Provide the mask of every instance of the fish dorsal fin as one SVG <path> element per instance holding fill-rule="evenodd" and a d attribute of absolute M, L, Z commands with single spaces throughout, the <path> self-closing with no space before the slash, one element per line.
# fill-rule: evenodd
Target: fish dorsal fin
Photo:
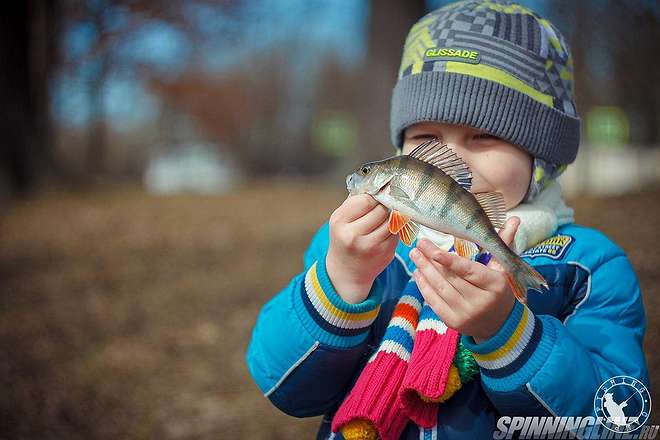
<path fill-rule="evenodd" d="M 472 176 L 468 166 L 465 163 L 454 151 L 445 144 L 441 143 L 436 137 L 419 145 L 409 155 L 409 156 L 430 164 L 438 168 L 453 179 L 465 190 L 470 191 Z"/>
<path fill-rule="evenodd" d="M 498 192 L 487 192 L 481 193 L 474 194 L 475 198 L 482 207 L 484 211 L 495 228 L 502 228 L 506 220 L 506 205 L 502 193 Z"/>

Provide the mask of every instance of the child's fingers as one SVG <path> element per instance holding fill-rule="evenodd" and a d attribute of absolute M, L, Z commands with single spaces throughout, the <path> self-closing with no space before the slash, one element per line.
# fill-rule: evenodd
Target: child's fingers
<path fill-rule="evenodd" d="M 469 302 L 476 300 L 480 302 L 490 295 L 490 290 L 482 288 L 473 284 L 437 262 L 431 259 L 432 263 L 440 273 L 444 279 L 448 282 Z"/>
<path fill-rule="evenodd" d="M 431 284 L 419 270 L 415 270 L 413 273 L 413 277 L 425 301 L 436 313 L 441 320 L 447 325 L 451 322 L 453 322 L 453 313 L 451 308 L 443 298 L 435 290 Z"/>
<path fill-rule="evenodd" d="M 503 241 L 509 246 L 513 243 L 516 233 L 520 224 L 520 217 L 513 216 L 507 220 L 503 228 L 498 232 Z"/>
<path fill-rule="evenodd" d="M 373 242 L 378 243 L 385 241 L 390 240 L 398 241 L 398 235 L 391 234 L 389 230 L 389 223 L 386 218 L 382 223 L 371 232 L 367 236 L 369 240 L 373 240 Z"/>
<path fill-rule="evenodd" d="M 389 212 L 387 208 L 381 204 L 377 204 L 377 205 L 360 217 L 351 222 L 351 227 L 354 228 L 355 233 L 359 235 L 366 235 L 374 231 L 385 222 L 389 217 Z"/>
<path fill-rule="evenodd" d="M 465 298 L 448 282 L 431 262 L 422 252 L 415 248 L 409 253 L 417 267 L 417 271 L 421 273 L 434 289 L 453 310 L 462 310 L 464 307 Z"/>
<path fill-rule="evenodd" d="M 336 221 L 341 222 L 349 223 L 361 217 L 374 208 L 379 204 L 373 197 L 367 194 L 361 194 L 348 197 L 337 210 L 333 213 L 333 217 L 335 217 Z"/>
<path fill-rule="evenodd" d="M 495 286 L 500 287 L 501 279 L 499 275 L 482 264 L 442 250 L 424 238 L 417 245 L 420 251 L 429 258 L 435 261 L 459 277 L 467 281 L 471 284 L 481 289 L 490 291 Z"/>
<path fill-rule="evenodd" d="M 520 225 L 520 217 L 513 216 L 507 220 L 503 227 L 499 232 L 499 234 L 502 239 L 507 246 L 511 247 L 518 229 Z M 491 258 L 487 265 L 488 268 L 503 272 L 505 271 L 504 267 L 494 258 Z"/>
<path fill-rule="evenodd" d="M 398 244 L 399 240 L 399 236 L 397 235 L 390 234 L 389 236 L 385 238 L 386 239 L 381 242 L 381 246 L 385 246 L 385 252 L 387 253 L 391 252 L 394 253 Z"/>

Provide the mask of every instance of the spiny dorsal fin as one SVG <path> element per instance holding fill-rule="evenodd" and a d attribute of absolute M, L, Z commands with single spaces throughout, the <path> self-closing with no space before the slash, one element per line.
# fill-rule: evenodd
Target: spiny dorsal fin
<path fill-rule="evenodd" d="M 484 193 L 478 193 L 474 195 L 495 228 L 502 228 L 506 220 L 506 205 L 502 193 L 496 192 L 486 192 Z"/>
<path fill-rule="evenodd" d="M 464 189 L 469 191 L 471 187 L 471 183 L 472 176 L 468 167 L 458 155 L 450 148 L 446 144 L 442 144 L 436 137 L 434 139 L 424 142 L 415 148 L 409 155 L 409 156 L 425 162 L 437 167 L 452 178 Z"/>

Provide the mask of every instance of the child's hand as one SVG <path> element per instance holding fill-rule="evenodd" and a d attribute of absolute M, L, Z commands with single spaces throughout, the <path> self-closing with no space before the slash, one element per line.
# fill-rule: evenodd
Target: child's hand
<path fill-rule="evenodd" d="M 367 297 L 377 275 L 383 271 L 393 258 L 398 241 L 398 235 L 392 235 L 388 229 L 389 211 L 368 194 L 349 196 L 332 214 L 329 221 L 330 235 L 330 242 L 326 260 L 326 269 L 329 277 L 338 294 L 347 302 L 355 304 L 364 301 Z"/>
<path fill-rule="evenodd" d="M 417 267 L 413 275 L 426 302 L 447 325 L 466 335 L 472 336 L 477 343 L 494 336 L 506 320 L 514 305 L 515 299 L 507 281 L 503 267 L 492 258 L 487 266 L 442 250 L 427 240 L 421 240 L 410 254 Z M 520 223 L 520 218 L 512 217 L 506 223 L 500 233 L 504 242 L 510 246 Z"/>

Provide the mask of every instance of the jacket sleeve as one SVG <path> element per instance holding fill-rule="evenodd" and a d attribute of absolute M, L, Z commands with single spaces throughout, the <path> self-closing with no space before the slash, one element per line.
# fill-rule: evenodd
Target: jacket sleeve
<path fill-rule="evenodd" d="M 638 281 L 626 256 L 620 251 L 590 266 L 580 266 L 588 275 L 585 280 L 586 295 L 564 322 L 551 315 L 535 315 L 527 306 L 517 302 L 504 325 L 493 337 L 477 344 L 472 337 L 462 335 L 462 342 L 473 354 L 480 367 L 484 389 L 501 415 L 594 416 L 594 396 L 602 383 L 613 376 L 624 375 L 639 379 L 648 388 L 648 375 L 643 349 L 643 340 L 646 322 Z"/>
<path fill-rule="evenodd" d="M 290 415 L 301 417 L 321 415 L 333 409 L 344 396 L 364 355 L 371 325 L 379 313 L 383 288 L 383 282 L 378 277 L 367 299 L 358 305 L 344 302 L 334 289 L 325 269 L 325 257 L 327 252 L 329 231 L 326 222 L 317 233 L 305 254 L 303 272 L 292 279 L 290 283 L 264 306 L 260 312 L 253 330 L 246 357 L 249 371 L 260 389 L 279 409 Z"/>

